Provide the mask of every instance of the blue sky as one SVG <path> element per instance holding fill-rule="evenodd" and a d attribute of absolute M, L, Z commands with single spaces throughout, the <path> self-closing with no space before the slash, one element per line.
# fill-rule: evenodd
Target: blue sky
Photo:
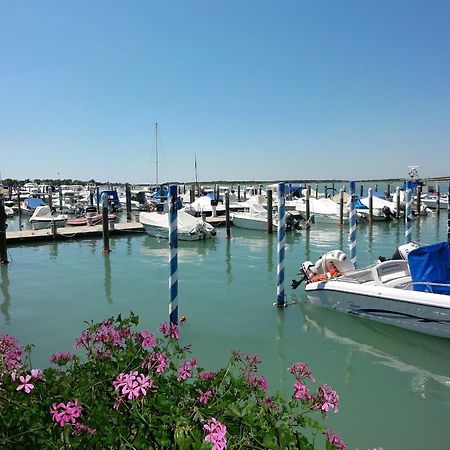
<path fill-rule="evenodd" d="M 405 0 L 341 1 L 229 1 L 91 1 L 20 1 L 0 0 L 0 170 L 2 178 L 64 178 L 124 182 L 155 182 L 155 121 L 159 130 L 159 181 L 188 181 L 194 179 L 194 154 L 197 158 L 200 180 L 362 179 L 406 176 L 408 165 L 420 165 L 421 176 L 450 176 L 450 1 Z"/>

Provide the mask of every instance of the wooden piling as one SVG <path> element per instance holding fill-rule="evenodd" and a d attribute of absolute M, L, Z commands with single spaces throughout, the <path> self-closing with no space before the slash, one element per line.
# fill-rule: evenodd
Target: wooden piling
<path fill-rule="evenodd" d="M 268 189 L 267 192 L 267 233 L 269 234 L 273 234 L 273 196 L 272 189 Z"/>
<path fill-rule="evenodd" d="M 387 192 L 386 197 L 389 198 L 390 198 L 391 194 L 391 185 L 389 184 L 387 184 Z"/>
<path fill-rule="evenodd" d="M 226 239 L 230 240 L 229 239 L 231 238 L 230 222 L 230 210 L 229 206 L 230 202 L 229 197 L 229 192 L 228 190 L 225 194 L 225 207 L 226 227 Z"/>
<path fill-rule="evenodd" d="M 362 198 L 364 195 L 364 188 L 363 184 L 361 184 L 360 189 L 360 197 Z"/>
<path fill-rule="evenodd" d="M 343 227 L 344 221 L 344 190 L 340 188 L 339 208 L 340 206 L 339 213 L 339 224 L 342 228 Z"/>
<path fill-rule="evenodd" d="M 52 192 L 52 188 L 51 185 L 48 191 L 48 205 L 50 209 L 51 212 L 53 204 Z"/>
<path fill-rule="evenodd" d="M 422 186 L 418 185 L 416 189 L 416 206 L 417 214 L 420 218 L 421 204 L 421 200 Z"/>
<path fill-rule="evenodd" d="M 316 196 L 315 194 L 316 199 L 318 199 L 319 191 L 318 192 L 319 187 L 317 183 L 316 185 L 316 190 L 315 188 L 316 192 Z"/>
<path fill-rule="evenodd" d="M 400 203 L 400 187 L 397 187 L 396 190 L 396 202 L 397 218 L 399 219 L 401 215 Z"/>
<path fill-rule="evenodd" d="M 125 187 L 126 205 L 126 210 L 127 214 L 130 214 L 131 212 L 131 192 L 130 185 L 127 183 Z"/>
<path fill-rule="evenodd" d="M 0 195 L 0 264 L 9 264 L 7 252 L 6 229 L 7 228 L 6 219 L 7 218 L 5 208 L 3 195 Z"/>
<path fill-rule="evenodd" d="M 98 185 L 96 188 L 96 199 L 97 213 L 101 212 L 100 211 L 100 193 Z"/>
<path fill-rule="evenodd" d="M 61 214 L 63 210 L 63 199 L 62 190 L 62 186 L 60 185 L 58 189 L 59 195 L 59 208 Z"/>
<path fill-rule="evenodd" d="M 109 224 L 108 217 L 109 213 L 108 208 L 108 197 L 107 193 L 103 193 L 102 198 L 102 220 L 103 242 L 103 253 L 109 253 L 111 252 L 109 240 Z"/>
<path fill-rule="evenodd" d="M 307 222 L 310 220 L 310 194 L 309 190 L 306 190 L 306 200 L 305 198 L 306 204 L 306 218 L 305 218 Z"/>
<path fill-rule="evenodd" d="M 372 188 L 370 188 L 368 189 L 369 205 L 369 222 L 373 222 L 373 197 Z"/>
<path fill-rule="evenodd" d="M 437 202 L 436 206 L 437 210 L 437 214 L 440 214 L 440 187 L 438 183 L 437 188 Z"/>
<path fill-rule="evenodd" d="M 238 184 L 237 189 L 237 201 L 240 202 L 241 200 L 241 193 L 240 184 Z"/>

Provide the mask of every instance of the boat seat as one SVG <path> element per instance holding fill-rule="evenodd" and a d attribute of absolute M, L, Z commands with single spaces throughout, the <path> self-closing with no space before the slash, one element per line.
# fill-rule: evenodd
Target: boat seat
<path fill-rule="evenodd" d="M 404 260 L 389 260 L 378 264 L 372 268 L 373 273 L 373 277 L 375 284 L 387 286 L 388 282 L 391 286 L 400 278 L 410 277 L 410 273 L 409 269 L 408 262 Z"/>

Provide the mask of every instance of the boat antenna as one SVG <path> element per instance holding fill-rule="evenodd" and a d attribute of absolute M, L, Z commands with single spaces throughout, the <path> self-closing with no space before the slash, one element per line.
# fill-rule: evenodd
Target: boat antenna
<path fill-rule="evenodd" d="M 160 184 L 159 183 L 158 174 L 158 124 L 156 121 L 155 126 L 155 149 L 156 157 L 155 162 L 156 180 L 156 185 Z"/>

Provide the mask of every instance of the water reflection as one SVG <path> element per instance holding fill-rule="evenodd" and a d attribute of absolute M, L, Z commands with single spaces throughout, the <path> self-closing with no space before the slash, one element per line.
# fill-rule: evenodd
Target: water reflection
<path fill-rule="evenodd" d="M 112 295 L 112 286 L 111 267 L 110 254 L 105 254 L 103 255 L 104 263 L 104 284 L 105 296 L 109 304 L 113 304 Z"/>
<path fill-rule="evenodd" d="M 216 249 L 216 244 L 215 239 L 209 239 L 204 241 L 194 241 L 190 242 L 180 241 L 178 243 L 178 262 L 183 263 L 192 262 L 194 257 L 198 259 L 193 261 L 202 262 L 207 253 Z M 160 239 L 150 236 L 146 236 L 140 248 L 140 252 L 145 255 L 150 255 L 167 262 L 169 253 L 168 246 L 168 239 Z"/>
<path fill-rule="evenodd" d="M 9 269 L 8 265 L 0 265 L 1 277 L 0 288 L 3 298 L 3 302 L 0 306 L 0 310 L 5 318 L 5 324 L 8 325 L 11 323 L 9 312 L 10 301 L 11 299 L 9 291 Z"/>
<path fill-rule="evenodd" d="M 231 267 L 232 269 L 231 258 L 231 239 L 226 239 L 226 269 L 227 279 L 228 283 L 231 283 L 233 279 L 232 274 Z"/>
<path fill-rule="evenodd" d="M 58 245 L 57 241 L 52 241 L 49 245 L 49 256 L 51 260 L 56 261 L 58 254 Z"/>
<path fill-rule="evenodd" d="M 279 361 L 278 366 L 280 368 L 280 372 L 279 385 L 283 393 L 286 388 L 287 379 L 286 375 L 288 366 L 286 361 L 285 344 L 284 327 L 286 308 L 276 308 L 277 318 L 277 326 L 276 343 L 277 353 Z"/>
<path fill-rule="evenodd" d="M 437 338 L 405 330 L 395 327 L 343 314 L 306 303 L 301 305 L 304 315 L 307 330 L 316 332 L 328 339 L 347 347 L 349 352 L 347 380 L 351 377 L 351 352 L 360 352 L 371 355 L 377 362 L 401 372 L 411 374 L 410 389 L 416 395 L 424 398 L 430 396 L 438 396 L 436 385 L 432 386 L 430 382 L 435 382 L 443 388 L 450 388 L 450 350 L 445 339 Z"/>

